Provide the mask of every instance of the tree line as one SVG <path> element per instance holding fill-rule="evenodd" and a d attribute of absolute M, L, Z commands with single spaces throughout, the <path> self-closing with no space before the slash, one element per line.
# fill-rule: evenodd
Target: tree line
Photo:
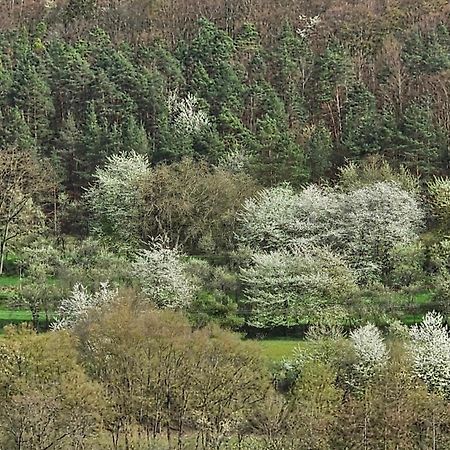
<path fill-rule="evenodd" d="M 430 312 L 421 324 L 409 329 L 394 321 L 384 335 L 372 323 L 359 327 L 346 336 L 339 327 L 323 325 L 312 327 L 307 337 L 308 348 L 298 347 L 291 356 L 276 364 L 270 372 L 257 344 L 243 341 L 239 336 L 214 326 L 193 330 L 186 317 L 177 312 L 156 310 L 130 291 L 112 293 L 107 304 L 98 305 L 55 331 L 39 335 L 26 327 L 9 329 L 0 346 L 2 369 L 0 373 L 0 441 L 3 448 L 32 450 L 73 448 L 112 449 L 151 448 L 164 449 L 257 449 L 261 450 L 391 448 L 411 449 L 447 447 L 450 438 L 449 391 L 449 335 L 442 316 Z M 79 299 L 85 294 L 78 292 Z"/>

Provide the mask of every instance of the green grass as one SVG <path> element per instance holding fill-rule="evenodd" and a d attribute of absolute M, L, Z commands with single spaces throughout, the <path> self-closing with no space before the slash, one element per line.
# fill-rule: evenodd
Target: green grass
<path fill-rule="evenodd" d="M 32 320 L 32 316 L 30 311 L 28 310 L 16 310 L 0 309 L 0 321 L 20 322 L 21 321 L 30 321 Z"/>
<path fill-rule="evenodd" d="M 20 277 L 18 276 L 6 276 L 2 275 L 4 276 L 0 276 L 0 287 L 14 287 L 19 285 L 21 281 Z"/>
<path fill-rule="evenodd" d="M 275 362 L 281 360 L 286 357 L 290 357 L 294 349 L 298 346 L 306 347 L 310 345 L 307 341 L 299 339 L 280 338 L 276 339 L 265 339 L 257 341 L 261 347 L 264 355 L 270 360 Z"/>
<path fill-rule="evenodd" d="M 30 323 L 32 320 L 32 315 L 30 311 L 25 309 L 12 310 L 4 308 L 0 308 L 0 337 L 4 332 L 4 327 L 10 325 L 18 325 L 22 323 Z M 39 313 L 39 320 L 40 326 L 44 327 L 46 323 L 46 318 L 45 313 Z"/>

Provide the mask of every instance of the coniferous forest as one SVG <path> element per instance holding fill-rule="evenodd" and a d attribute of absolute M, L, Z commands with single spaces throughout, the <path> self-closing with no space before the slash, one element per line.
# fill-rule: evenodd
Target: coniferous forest
<path fill-rule="evenodd" d="M 442 449 L 450 447 L 450 17 L 448 0 L 201 0 L 0 0 L 0 450 L 98 449 L 127 450 L 233 450 Z"/>

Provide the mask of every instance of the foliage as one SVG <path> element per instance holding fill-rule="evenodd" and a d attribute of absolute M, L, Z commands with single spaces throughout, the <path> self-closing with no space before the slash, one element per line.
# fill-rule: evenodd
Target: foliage
<path fill-rule="evenodd" d="M 105 418 L 105 428 L 111 432 L 112 442 L 116 442 L 122 436 L 130 438 L 132 427 L 137 427 L 154 439 L 163 429 L 169 444 L 183 445 L 187 429 L 195 434 L 201 449 L 221 448 L 246 420 L 253 408 L 263 397 L 268 385 L 268 378 L 262 361 L 255 347 L 248 343 L 243 343 L 239 337 L 213 327 L 193 332 L 187 320 L 178 313 L 166 310 L 162 311 L 131 305 L 129 299 L 119 306 L 92 316 L 90 322 L 85 322 L 77 331 L 80 341 L 81 356 L 91 376 L 103 386 L 107 393 L 110 412 Z"/>
<path fill-rule="evenodd" d="M 188 315 L 191 321 L 196 328 L 204 327 L 211 323 L 214 323 L 225 329 L 235 330 L 244 324 L 244 319 L 239 314 L 237 303 L 231 298 L 223 293 L 217 292 L 211 294 L 206 292 L 199 292 L 194 299 L 188 310 Z"/>
<path fill-rule="evenodd" d="M 10 243 L 22 236 L 44 228 L 44 219 L 42 211 L 36 201 L 42 200 L 42 196 L 52 188 L 51 174 L 41 161 L 31 152 L 12 147 L 4 149 L 0 152 L 0 266 L 0 274 L 3 273 L 3 266 L 7 248 Z"/>
<path fill-rule="evenodd" d="M 448 230 L 450 226 L 450 179 L 442 177 L 434 177 L 434 179 L 428 182 L 428 189 L 431 200 L 431 205 L 434 213 L 438 220 L 440 225 L 444 230 Z"/>
<path fill-rule="evenodd" d="M 378 328 L 370 323 L 351 332 L 350 337 L 351 342 L 356 355 L 357 361 L 354 366 L 355 371 L 358 377 L 362 378 L 362 381 L 366 381 L 374 376 L 376 372 L 383 368 L 386 364 L 389 356 L 388 351 Z"/>
<path fill-rule="evenodd" d="M 147 238 L 162 236 L 175 246 L 182 246 L 188 249 L 207 253 L 214 251 L 226 250 L 232 247 L 237 211 L 246 198 L 254 193 L 257 189 L 257 185 L 248 175 L 241 173 L 233 173 L 217 168 L 211 168 L 203 162 L 196 162 L 191 159 L 184 159 L 180 162 L 169 165 L 160 165 L 153 169 L 143 181 L 141 188 L 143 202 L 140 219 L 143 229 L 143 236 Z"/>
<path fill-rule="evenodd" d="M 209 119 L 207 115 L 203 110 L 199 109 L 199 100 L 194 95 L 189 94 L 184 98 L 180 99 L 176 93 L 172 93 L 169 97 L 168 102 L 168 109 L 176 131 L 180 137 L 184 137 L 186 135 L 193 135 L 200 132 L 205 128 L 209 126 Z"/>
<path fill-rule="evenodd" d="M 417 288 L 422 286 L 426 280 L 425 267 L 425 251 L 424 247 L 419 241 L 410 245 L 394 247 L 390 254 L 390 263 L 392 268 L 389 274 L 389 284 L 395 288 L 400 289 Z"/>
<path fill-rule="evenodd" d="M 103 406 L 102 392 L 97 383 L 90 381 L 77 361 L 77 355 L 72 337 L 63 332 L 42 334 L 38 335 L 22 327 L 16 331 L 10 330 L 0 346 L 0 351 L 2 362 L 2 370 L 0 374 L 1 403 L 0 424 L 0 440 L 2 447 L 18 450 L 24 448 L 35 450 L 46 448 L 64 449 L 70 447 L 75 448 L 83 444 L 87 437 L 96 434 L 101 422 L 100 412 Z"/>
<path fill-rule="evenodd" d="M 87 201 L 97 220 L 100 234 L 111 234 L 123 242 L 132 242 L 139 238 L 138 226 L 141 215 L 139 192 L 139 184 L 150 172 L 149 164 L 146 156 L 132 152 L 128 154 L 119 154 L 108 157 L 104 168 L 97 168 L 94 177 L 94 184 L 90 186 L 86 194 Z"/>
<path fill-rule="evenodd" d="M 81 241 L 77 240 L 68 240 L 65 245 L 65 250 L 62 264 L 57 273 L 57 277 L 65 289 L 71 289 L 77 283 L 81 282 L 90 289 L 98 289 L 101 283 L 108 282 L 115 286 L 131 285 L 131 263 L 129 259 L 122 254 L 111 250 L 103 243 L 91 237 Z"/>
<path fill-rule="evenodd" d="M 396 170 L 384 159 L 378 156 L 373 156 L 356 163 L 352 161 L 339 169 L 339 184 L 345 190 L 351 190 L 356 189 L 379 182 L 389 182 L 396 183 L 406 191 L 416 195 L 420 192 L 419 178 L 415 176 L 407 169 L 403 166 Z"/>
<path fill-rule="evenodd" d="M 265 250 L 273 250 L 287 248 L 291 245 L 304 245 L 308 243 L 320 246 L 328 246 L 348 261 L 360 280 L 365 281 L 387 275 L 390 267 L 390 252 L 395 246 L 414 242 L 422 222 L 423 215 L 418 202 L 412 195 L 400 188 L 397 184 L 389 182 L 377 182 L 348 192 L 343 192 L 312 185 L 297 193 L 287 186 L 264 190 L 257 197 L 247 200 L 240 218 L 241 227 L 239 236 L 241 243 Z"/>

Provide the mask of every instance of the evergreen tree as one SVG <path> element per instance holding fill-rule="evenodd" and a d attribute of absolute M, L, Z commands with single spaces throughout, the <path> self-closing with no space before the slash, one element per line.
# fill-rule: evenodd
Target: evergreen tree
<path fill-rule="evenodd" d="M 126 152 L 133 152 L 149 156 L 151 155 L 151 149 L 147 134 L 145 129 L 142 124 L 138 124 L 134 116 L 130 116 L 130 117 L 124 126 L 122 132 L 122 143 L 123 147 Z"/>
<path fill-rule="evenodd" d="M 84 165 L 80 164 L 82 156 L 83 142 L 82 133 L 78 128 L 73 114 L 69 114 L 62 126 L 55 143 L 55 155 L 58 162 L 58 169 L 62 173 L 63 183 L 68 191 L 72 193 L 79 192 L 82 183 L 80 170 Z"/>
<path fill-rule="evenodd" d="M 360 159 L 368 155 L 380 152 L 380 145 L 377 133 L 379 129 L 375 98 L 371 92 L 360 82 L 351 86 L 347 93 L 346 101 L 343 106 L 343 127 L 341 141 L 345 157 L 352 159 Z"/>
<path fill-rule="evenodd" d="M 224 105 L 234 111 L 239 111 L 242 107 L 242 83 L 239 75 L 232 62 L 235 51 L 235 46 L 231 37 L 210 22 L 202 20 L 200 24 L 200 29 L 198 34 L 187 48 L 184 58 L 184 64 L 186 72 L 186 78 L 196 94 L 208 101 L 213 115 L 218 114 Z"/>
<path fill-rule="evenodd" d="M 425 103 L 412 103 L 405 111 L 399 128 L 401 133 L 399 137 L 398 154 L 399 160 L 412 170 L 428 175 L 440 170 L 440 164 L 447 148 L 447 141 L 443 132 L 433 122 L 433 114 L 429 105 Z"/>
<path fill-rule="evenodd" d="M 331 162 L 333 147 L 331 134 L 322 121 L 317 125 L 313 125 L 312 129 L 309 134 L 306 145 L 306 152 L 308 164 L 310 171 L 312 180 L 315 181 L 326 175 L 327 171 L 331 168 L 332 160 Z"/>
<path fill-rule="evenodd" d="M 26 60 L 20 62 L 13 75 L 13 85 L 10 94 L 14 105 L 23 112 L 24 117 L 34 138 L 41 144 L 45 144 L 48 138 L 51 133 L 50 124 L 54 113 L 54 109 L 49 86 L 46 80 L 34 65 L 28 60 L 31 56 L 25 56 Z"/>
<path fill-rule="evenodd" d="M 295 121 L 303 123 L 308 115 L 304 96 L 310 81 L 313 69 L 314 60 L 314 56 L 307 39 L 300 36 L 294 31 L 292 26 L 286 23 L 283 28 L 279 37 L 274 56 L 274 66 L 272 70 L 274 74 L 274 85 L 285 104 L 288 112 L 290 122 Z"/>
<path fill-rule="evenodd" d="M 36 147 L 36 141 L 24 117 L 23 112 L 16 107 L 6 109 L 5 113 L 0 113 L 0 127 L 1 131 L 0 138 L 0 142 L 3 148 L 16 146 L 20 149 L 25 150 L 30 150 Z"/>

